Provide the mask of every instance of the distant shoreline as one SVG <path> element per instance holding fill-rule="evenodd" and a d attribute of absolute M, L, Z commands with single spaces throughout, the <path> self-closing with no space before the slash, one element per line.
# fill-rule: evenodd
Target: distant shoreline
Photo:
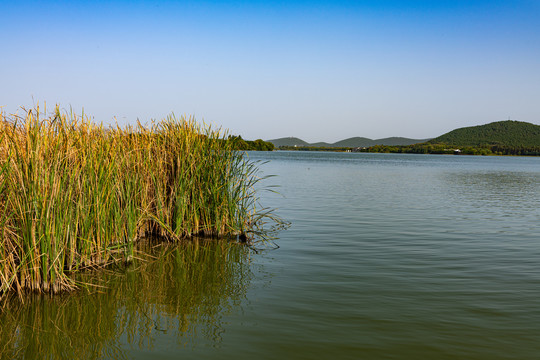
<path fill-rule="evenodd" d="M 274 151 L 303 151 L 326 152 L 339 152 L 362 153 L 391 153 L 414 154 L 452 155 L 470 155 L 493 156 L 540 156 L 540 148 L 510 147 L 493 146 L 481 147 L 467 147 L 459 148 L 450 147 L 443 145 L 437 145 L 416 144 L 408 146 L 385 146 L 377 145 L 372 147 L 362 148 L 350 148 L 312 147 L 299 147 L 281 146 Z"/>

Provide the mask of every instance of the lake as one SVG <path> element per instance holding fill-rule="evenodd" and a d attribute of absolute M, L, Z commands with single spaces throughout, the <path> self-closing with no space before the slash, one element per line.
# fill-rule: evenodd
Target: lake
<path fill-rule="evenodd" d="M 274 242 L 280 248 L 256 251 L 236 244 L 210 242 L 177 246 L 146 243 L 132 266 L 82 275 L 81 281 L 97 284 L 91 291 L 53 297 L 32 295 L 22 303 L 14 297 L 0 306 L 0 355 L 4 358 L 51 358 L 185 359 L 539 359 L 540 344 L 540 158 L 389 154 L 301 152 L 249 152 L 250 159 L 260 162 L 261 175 L 277 175 L 261 182 L 279 193 L 261 190 L 261 205 L 273 208 L 292 225 Z"/>

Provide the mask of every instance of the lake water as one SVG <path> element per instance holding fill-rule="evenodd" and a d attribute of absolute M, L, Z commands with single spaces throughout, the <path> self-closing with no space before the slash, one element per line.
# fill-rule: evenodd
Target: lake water
<path fill-rule="evenodd" d="M 278 249 L 255 252 L 245 247 L 225 243 L 193 244 L 181 247 L 149 245 L 139 256 L 146 261 L 137 261 L 130 268 L 100 272 L 100 287 L 93 291 L 54 297 L 33 296 L 21 304 L 16 298 L 4 304 L 0 316 L 0 355 L 6 358 L 32 358 L 49 356 L 57 358 L 201 359 L 539 359 L 540 351 L 540 158 L 296 152 L 249 153 L 251 160 L 271 161 L 260 165 L 263 175 L 278 174 L 262 183 L 279 185 L 279 193 L 261 192 L 262 205 L 278 208 L 278 214 L 292 223 L 289 229 L 279 233 Z"/>

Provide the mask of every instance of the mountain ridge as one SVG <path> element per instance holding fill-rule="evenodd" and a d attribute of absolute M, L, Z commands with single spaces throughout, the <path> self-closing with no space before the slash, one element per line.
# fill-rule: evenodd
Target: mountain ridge
<path fill-rule="evenodd" d="M 376 145 L 390 145 L 394 146 L 399 145 L 410 145 L 425 142 L 431 139 L 413 139 L 401 137 L 391 137 L 379 139 L 375 139 L 375 140 L 363 137 L 353 137 L 341 140 L 334 143 L 319 142 L 313 143 L 309 143 L 297 137 L 286 137 L 274 139 L 266 140 L 267 142 L 271 142 L 275 147 L 286 146 L 309 147 L 349 147 L 353 148 L 358 147 L 368 147 Z"/>

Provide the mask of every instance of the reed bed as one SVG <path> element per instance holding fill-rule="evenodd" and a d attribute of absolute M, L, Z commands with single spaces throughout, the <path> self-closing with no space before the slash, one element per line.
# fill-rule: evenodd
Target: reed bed
<path fill-rule="evenodd" d="M 248 160 L 243 152 L 234 151 L 222 132 L 198 124 L 193 118 L 169 116 L 148 126 L 106 127 L 93 123 L 87 116 L 61 112 L 57 105 L 53 113 L 40 112 L 39 106 L 18 115 L 0 114 L 0 295 L 12 290 L 21 293 L 27 290 L 54 293 L 78 287 L 70 273 L 89 267 L 101 267 L 116 261 L 131 261 L 134 242 L 148 234 L 170 240 L 177 240 L 198 236 L 238 236 L 244 240 L 259 232 L 265 220 L 276 220 L 270 212 L 258 209 L 255 186 L 259 179 L 256 164 Z"/>

